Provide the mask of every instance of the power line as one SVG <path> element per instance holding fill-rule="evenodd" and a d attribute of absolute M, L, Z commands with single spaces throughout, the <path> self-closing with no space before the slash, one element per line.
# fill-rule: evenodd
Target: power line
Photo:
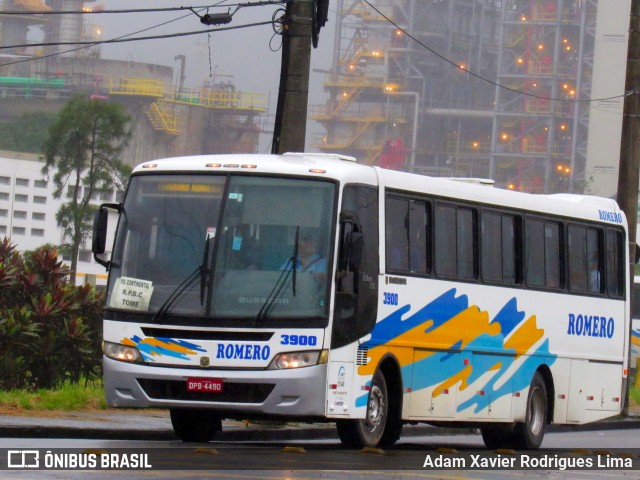
<path fill-rule="evenodd" d="M 174 33 L 170 34 L 156 35 L 140 37 L 128 38 L 117 37 L 117 38 L 101 41 L 81 41 L 59 42 L 47 42 L 23 44 L 7 46 L 0 46 L 0 50 L 16 48 L 35 47 L 42 47 L 76 45 L 93 46 L 105 44 L 124 43 L 138 41 L 172 38 L 196 35 L 199 34 L 253 27 L 257 26 L 270 25 L 274 23 L 271 19 L 267 21 L 259 22 L 235 26 L 224 27 L 213 29 Z"/>
<path fill-rule="evenodd" d="M 59 52 L 52 53 L 37 57 L 32 57 L 0 64 L 0 67 L 40 60 L 57 56 L 78 51 L 95 46 L 100 44 L 100 42 L 92 42 L 92 43 L 75 48 Z M 183 19 L 192 16 L 193 12 L 189 14 L 177 17 L 177 18 L 160 23 L 134 32 L 117 37 L 111 40 L 117 40 L 122 39 L 160 27 Z M 221 0 L 221 1 L 211 6 L 211 8 L 219 6 L 225 2 L 225 0 Z M 201 11 L 206 10 L 210 7 L 201 8 Z M 223 29 L 214 29 L 217 30 L 225 30 L 229 28 Z M 202 31 L 202 33 L 206 33 L 206 31 Z"/>
<path fill-rule="evenodd" d="M 544 100 L 579 103 L 587 103 L 617 99 L 626 97 L 638 92 L 628 92 L 623 94 L 595 99 L 581 99 L 559 98 L 549 97 L 535 94 L 513 88 L 496 82 L 459 65 L 422 42 L 408 32 L 383 13 L 368 0 L 361 0 L 365 3 L 389 23 L 415 42 L 442 60 L 458 69 L 463 71 L 476 78 L 495 86 L 512 92 L 530 97 Z"/>
<path fill-rule="evenodd" d="M 60 52 L 56 52 L 48 54 L 35 58 L 33 57 L 0 64 L 0 67 L 40 60 L 78 51 L 97 45 L 96 43 L 91 45 L 83 46 L 76 48 L 67 50 Z M 191 16 L 192 13 L 189 14 L 151 26 L 131 33 L 116 37 L 116 39 L 124 38 L 158 28 Z M 218 4 L 224 3 L 225 0 L 221 0 Z"/>
<path fill-rule="evenodd" d="M 69 10 L 55 11 L 51 10 L 47 11 L 29 11 L 25 10 L 21 11 L 17 10 L 0 11 L 0 15 L 17 15 L 21 16 L 28 15 L 74 15 L 103 14 L 147 13 L 179 11 L 191 10 L 195 9 L 204 10 L 208 8 L 225 7 L 248 7 L 270 5 L 279 5 L 287 2 L 284 0 L 262 0 L 264 1 L 219 5 L 221 4 L 200 6 L 188 7 L 143 8 L 137 9 L 96 10 Z"/>
<path fill-rule="evenodd" d="M 69 15 L 73 14 L 84 15 L 92 14 L 131 13 L 145 13 L 188 10 L 190 7 L 168 7 L 166 8 L 156 8 L 134 9 L 102 10 L 60 10 L 56 11 L 52 10 L 37 11 L 23 10 L 12 10 L 0 12 L 0 15 L 18 15 L 22 16 L 27 15 Z M 205 9 L 211 7 L 210 5 L 206 6 L 191 7 L 192 8 L 201 9 Z"/>

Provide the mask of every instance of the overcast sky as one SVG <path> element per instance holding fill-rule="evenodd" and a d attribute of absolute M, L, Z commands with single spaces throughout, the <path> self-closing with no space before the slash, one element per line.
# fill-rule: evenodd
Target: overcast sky
<path fill-rule="evenodd" d="M 178 55 L 186 55 L 186 87 L 197 87 L 214 78 L 215 82 L 232 82 L 239 91 L 264 94 L 270 99 L 270 116 L 274 116 L 278 89 L 281 60 L 281 37 L 275 34 L 270 24 L 209 34 L 205 33 L 186 37 L 102 45 L 102 58 L 127 60 L 171 66 L 175 69 L 174 81 L 177 85 L 180 62 L 174 59 Z M 173 11 L 171 12 L 115 14 L 100 14 L 92 15 L 91 21 L 102 26 L 104 40 L 114 38 L 169 22 L 134 36 L 158 35 L 212 29 L 201 24 L 198 17 L 189 11 Z M 207 2 L 187 3 L 183 0 L 153 0 L 138 1 L 134 4 L 129 0 L 105 0 L 86 4 L 91 6 L 103 5 L 106 10 L 142 8 L 189 7 L 203 7 Z M 335 18 L 331 18 L 321 33 L 318 49 L 312 49 L 312 68 L 326 70 L 330 68 L 332 54 Z M 237 27 L 247 24 L 270 21 L 277 7 L 268 6 L 242 7 L 234 14 L 232 22 L 224 26 Z M 310 93 L 310 104 L 324 103 L 323 74 L 312 74 Z M 226 7 L 209 9 L 209 13 L 220 13 L 228 11 Z M 228 0 L 218 5 L 237 4 L 237 0 Z"/>

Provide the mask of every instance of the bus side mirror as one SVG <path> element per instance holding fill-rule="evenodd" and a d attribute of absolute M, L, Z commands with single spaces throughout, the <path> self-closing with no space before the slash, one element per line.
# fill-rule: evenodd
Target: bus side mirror
<path fill-rule="evenodd" d="M 361 262 L 363 250 L 363 237 L 361 232 L 351 231 L 346 235 L 347 265 L 348 269 L 352 271 L 357 271 Z"/>
<path fill-rule="evenodd" d="M 95 255 L 104 253 L 106 246 L 106 238 L 108 218 L 108 211 L 100 207 L 94 214 L 92 246 L 92 251 Z"/>
<path fill-rule="evenodd" d="M 109 262 L 97 256 L 105 253 L 106 248 L 106 244 L 109 214 L 108 209 L 114 209 L 119 212 L 121 209 L 121 204 L 102 204 L 94 215 L 92 242 L 92 252 L 97 263 L 102 264 L 105 268 L 109 269 Z"/>
<path fill-rule="evenodd" d="M 340 255 L 338 267 L 340 271 L 358 271 L 361 260 L 363 251 L 363 237 L 354 212 L 348 211 L 342 211 L 340 215 L 342 238 Z"/>

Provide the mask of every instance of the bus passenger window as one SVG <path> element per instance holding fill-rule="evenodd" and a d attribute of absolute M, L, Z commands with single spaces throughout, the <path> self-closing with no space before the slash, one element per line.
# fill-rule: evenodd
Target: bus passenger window
<path fill-rule="evenodd" d="M 502 215 L 502 237 L 503 281 L 513 283 L 522 283 L 522 267 L 521 263 L 522 253 L 522 231 L 521 218 L 513 215 Z"/>
<path fill-rule="evenodd" d="M 386 265 L 387 269 L 397 271 L 404 271 L 408 270 L 408 256 L 409 242 L 407 229 L 409 213 L 408 207 L 409 205 L 406 199 L 388 197 L 386 203 L 386 212 L 385 216 L 386 224 Z"/>
<path fill-rule="evenodd" d="M 430 269 L 428 254 L 430 250 L 430 240 L 429 221 L 428 217 L 429 211 L 428 206 L 425 202 L 417 201 L 411 201 L 409 205 L 409 255 L 410 271 L 417 273 L 429 273 Z"/>
<path fill-rule="evenodd" d="M 601 243 L 599 230 L 571 224 L 568 228 L 568 246 L 569 290 L 580 292 L 601 293 L 603 285 L 601 281 L 602 275 L 602 271 L 600 259 L 600 245 Z"/>
<path fill-rule="evenodd" d="M 573 291 L 586 291 L 588 282 L 586 243 L 586 228 L 574 225 L 570 225 L 568 229 L 568 255 L 569 277 L 569 289 Z"/>
<path fill-rule="evenodd" d="M 475 210 L 468 208 L 440 204 L 435 207 L 435 270 L 438 275 L 447 276 L 456 276 L 463 279 L 471 279 L 476 278 L 476 229 Z"/>
<path fill-rule="evenodd" d="M 587 243 L 586 248 L 587 256 L 588 286 L 589 291 L 593 293 L 601 293 L 603 286 L 602 278 L 601 253 L 601 231 L 592 228 L 587 229 Z"/>
<path fill-rule="evenodd" d="M 428 258 L 429 249 L 428 210 L 428 205 L 422 201 L 400 197 L 388 196 L 386 202 L 386 212 L 385 216 L 386 224 L 386 269 L 393 271 L 419 273 L 428 273 L 430 269 Z"/>
<path fill-rule="evenodd" d="M 437 205 L 435 208 L 435 268 L 437 275 L 453 276 L 457 273 L 456 264 L 456 223 L 455 216 L 456 210 L 454 207 L 443 205 Z"/>
<path fill-rule="evenodd" d="M 624 262 L 624 237 L 622 231 L 608 230 L 606 236 L 606 285 L 609 296 L 619 298 L 624 298 L 625 294 L 625 286 L 624 273 L 625 269 Z"/>
<path fill-rule="evenodd" d="M 514 215 L 492 212 L 482 212 L 481 237 L 482 252 L 481 256 L 483 280 L 489 282 L 497 282 L 514 283 L 518 282 L 518 276 L 516 234 L 517 223 Z"/>
<path fill-rule="evenodd" d="M 495 213 L 487 212 L 483 212 L 481 219 L 481 248 L 482 278 L 486 281 L 490 282 L 497 281 L 502 281 L 502 257 L 501 253 L 502 247 L 502 241 L 500 215 Z"/>
<path fill-rule="evenodd" d="M 457 269 L 459 277 L 469 279 L 476 277 L 475 270 L 475 243 L 474 210 L 465 208 L 458 208 L 457 215 Z"/>
<path fill-rule="evenodd" d="M 561 225 L 554 222 L 545 222 L 545 268 L 546 274 L 545 278 L 547 287 L 562 287 L 561 277 L 561 257 L 560 253 L 561 243 Z"/>
<path fill-rule="evenodd" d="M 544 286 L 545 282 L 544 267 L 544 245 L 543 222 L 539 220 L 529 219 L 526 222 L 525 236 L 526 238 L 526 278 L 528 286 Z"/>
<path fill-rule="evenodd" d="M 534 286 L 556 288 L 562 287 L 561 268 L 561 223 L 545 221 L 538 219 L 528 218 L 525 225 L 526 257 L 526 278 L 528 286 Z"/>

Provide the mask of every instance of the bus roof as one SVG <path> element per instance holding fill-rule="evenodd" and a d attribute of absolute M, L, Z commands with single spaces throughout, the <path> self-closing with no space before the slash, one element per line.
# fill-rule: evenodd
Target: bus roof
<path fill-rule="evenodd" d="M 494 206 L 506 206 L 516 209 L 577 218 L 616 225 L 627 225 L 625 215 L 614 200 L 595 196 L 568 194 L 555 194 L 547 195 L 518 192 L 488 186 L 486 181 L 431 177 L 358 164 L 353 157 L 334 154 L 304 153 L 288 153 L 283 155 L 255 154 L 231 154 L 176 157 L 145 162 L 135 167 L 134 174 L 157 173 L 190 173 L 244 171 L 333 179 L 346 183 L 368 184 L 406 192 L 427 193 L 440 198 L 452 198 Z"/>

